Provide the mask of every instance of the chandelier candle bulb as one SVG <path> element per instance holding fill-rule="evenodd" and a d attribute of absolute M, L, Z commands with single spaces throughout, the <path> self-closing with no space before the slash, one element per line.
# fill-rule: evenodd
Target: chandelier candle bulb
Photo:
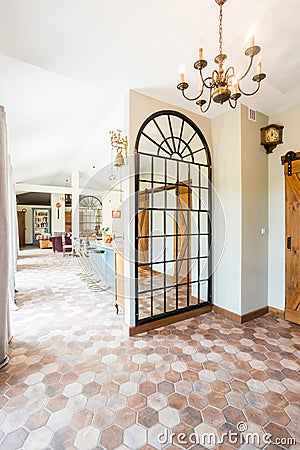
<path fill-rule="evenodd" d="M 254 47 L 255 43 L 255 34 L 256 28 L 254 24 L 253 23 L 250 27 L 249 33 L 250 37 L 250 47 Z"/>
<path fill-rule="evenodd" d="M 257 64 L 257 74 L 261 74 L 262 72 L 262 63 L 260 60 Z"/>
<path fill-rule="evenodd" d="M 199 60 L 203 60 L 203 48 L 199 48 Z"/>
<path fill-rule="evenodd" d="M 237 86 L 238 82 L 236 77 L 233 77 L 232 80 L 233 93 L 236 94 L 237 92 Z"/>
<path fill-rule="evenodd" d="M 183 83 L 184 83 L 185 79 L 185 69 L 183 65 L 181 65 L 180 68 L 180 82 Z"/>

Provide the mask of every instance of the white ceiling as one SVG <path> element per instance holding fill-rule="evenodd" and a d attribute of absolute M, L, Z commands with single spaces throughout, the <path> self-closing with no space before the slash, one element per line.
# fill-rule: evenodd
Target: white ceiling
<path fill-rule="evenodd" d="M 124 97 L 130 88 L 196 112 L 196 106 L 182 99 L 176 88 L 179 64 L 184 63 L 186 67 L 186 78 L 197 88 L 196 71 L 191 67 L 197 58 L 198 46 L 203 46 L 206 59 L 212 60 L 218 51 L 218 8 L 214 0 L 113 0 L 109 2 L 101 0 L 0 0 L 0 103 L 6 107 L 9 130 L 9 142 L 17 181 L 50 184 L 64 184 L 65 179 L 70 179 L 70 171 L 76 168 L 87 172 L 108 162 L 110 158 L 110 151 L 108 130 L 124 127 Z M 243 99 L 243 103 L 268 115 L 272 114 L 300 102 L 300 58 L 299 53 L 300 31 L 298 15 L 300 9 L 299 0 L 228 0 L 224 7 L 224 52 L 228 54 L 230 62 L 243 70 L 248 62 L 243 52 L 247 46 L 249 24 L 256 23 L 256 42 L 261 45 L 263 66 L 267 78 L 256 96 Z M 209 117 L 222 113 L 228 107 L 216 105 L 211 111 Z"/>

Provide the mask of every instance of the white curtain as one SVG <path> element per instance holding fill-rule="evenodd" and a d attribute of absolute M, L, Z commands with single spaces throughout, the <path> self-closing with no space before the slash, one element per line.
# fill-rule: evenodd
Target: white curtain
<path fill-rule="evenodd" d="M 12 192 L 10 183 L 11 183 L 10 175 L 11 171 L 7 148 L 6 119 L 4 108 L 0 105 L 0 240 L 1 244 L 0 261 L 0 366 L 7 361 L 6 350 L 7 352 L 7 345 L 11 337 L 9 310 L 9 300 L 12 295 L 11 289 L 12 283 L 11 278 L 12 268 L 14 274 L 14 268 L 12 263 L 13 259 L 13 250 L 11 246 L 13 230 L 11 228 L 11 198 Z"/>
<path fill-rule="evenodd" d="M 9 210 L 9 272 L 9 291 L 10 309 L 17 310 L 18 308 L 15 303 L 15 273 L 17 270 L 17 261 L 19 244 L 18 241 L 18 230 L 17 207 L 15 190 L 13 172 L 13 168 L 11 162 L 11 158 L 8 154 L 9 159 L 8 184 Z"/>

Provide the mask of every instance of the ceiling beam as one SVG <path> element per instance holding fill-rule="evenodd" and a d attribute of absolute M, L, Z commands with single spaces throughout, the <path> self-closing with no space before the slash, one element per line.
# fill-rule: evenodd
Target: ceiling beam
<path fill-rule="evenodd" d="M 72 194 L 74 191 L 74 189 L 70 187 L 60 186 L 37 185 L 23 183 L 16 183 L 15 188 L 16 194 L 31 192 L 43 193 L 58 194 Z M 99 197 L 104 192 L 100 190 L 95 190 L 87 188 L 82 188 L 84 189 L 79 189 L 80 195 L 90 195 Z"/>

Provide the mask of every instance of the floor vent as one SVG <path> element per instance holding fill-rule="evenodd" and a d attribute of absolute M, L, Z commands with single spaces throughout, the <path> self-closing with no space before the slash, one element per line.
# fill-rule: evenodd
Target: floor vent
<path fill-rule="evenodd" d="M 256 111 L 250 108 L 248 108 L 248 116 L 249 120 L 256 122 Z"/>

